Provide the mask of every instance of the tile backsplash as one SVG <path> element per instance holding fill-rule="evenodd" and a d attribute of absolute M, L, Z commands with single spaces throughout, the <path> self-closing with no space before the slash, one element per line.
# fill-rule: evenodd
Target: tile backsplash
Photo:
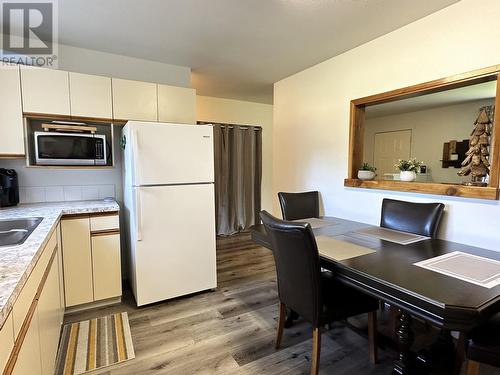
<path fill-rule="evenodd" d="M 114 184 L 106 184 L 104 185 L 76 185 L 42 186 L 32 186 L 26 187 L 20 186 L 19 191 L 20 199 L 20 203 L 35 203 L 44 202 L 67 201 L 90 200 L 101 199 L 109 197 L 116 198 L 116 189 Z"/>

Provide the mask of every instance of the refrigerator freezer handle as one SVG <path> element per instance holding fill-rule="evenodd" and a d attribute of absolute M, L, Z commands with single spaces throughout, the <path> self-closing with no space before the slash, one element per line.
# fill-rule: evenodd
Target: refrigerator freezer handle
<path fill-rule="evenodd" d="M 139 147 L 138 132 L 135 128 L 134 130 L 133 128 L 132 133 L 133 158 L 134 162 L 133 164 L 134 176 L 134 180 L 136 185 L 140 185 L 139 179 L 141 175 L 140 172 L 139 168 L 140 164 L 138 158 L 139 160 Z"/>
<path fill-rule="evenodd" d="M 135 191 L 136 211 L 136 237 L 137 241 L 142 241 L 142 212 L 140 196 L 140 188 L 136 186 Z"/>

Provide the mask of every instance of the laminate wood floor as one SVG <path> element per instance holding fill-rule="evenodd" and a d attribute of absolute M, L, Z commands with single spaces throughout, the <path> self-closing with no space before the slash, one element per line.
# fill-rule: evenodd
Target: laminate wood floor
<path fill-rule="evenodd" d="M 277 288 L 273 257 L 270 251 L 253 243 L 247 233 L 217 239 L 218 288 L 214 291 L 202 293 L 144 307 L 138 309 L 130 292 L 126 290 L 123 302 L 115 306 L 66 315 L 65 323 L 101 316 L 120 311 L 128 311 L 136 358 L 130 361 L 97 371 L 92 374 L 236 374 L 309 374 L 312 342 L 311 325 L 299 320 L 291 329 L 285 329 L 282 346 L 278 351 L 274 349 L 275 332 L 278 312 Z M 379 374 L 390 374 L 393 361 L 398 354 L 387 346 L 379 349 L 380 364 L 372 365 L 369 360 L 367 340 L 363 328 L 363 318 L 355 320 L 362 329 L 354 329 L 344 323 L 335 323 L 331 329 L 323 333 L 320 374 L 350 375 Z M 494 374 L 488 368 L 484 374 Z"/>

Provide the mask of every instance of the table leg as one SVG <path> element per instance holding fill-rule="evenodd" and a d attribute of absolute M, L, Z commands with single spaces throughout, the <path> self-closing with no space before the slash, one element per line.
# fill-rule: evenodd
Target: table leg
<path fill-rule="evenodd" d="M 466 335 L 464 332 L 460 332 L 459 337 L 457 343 L 455 357 L 454 364 L 452 372 L 453 375 L 458 375 L 461 373 L 461 369 L 466 355 L 465 350 L 466 352 Z"/>
<path fill-rule="evenodd" d="M 399 318 L 399 327 L 396 333 L 398 340 L 399 352 L 400 350 L 399 359 L 394 362 L 393 369 L 393 375 L 407 375 L 413 373 L 413 356 L 411 352 L 411 347 L 414 341 L 414 335 L 411 329 L 412 318 L 411 315 L 403 311 Z"/>

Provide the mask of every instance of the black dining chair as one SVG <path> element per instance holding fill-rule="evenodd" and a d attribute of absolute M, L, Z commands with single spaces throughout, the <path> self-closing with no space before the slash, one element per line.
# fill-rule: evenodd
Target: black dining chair
<path fill-rule="evenodd" d="M 361 292 L 340 283 L 331 272 L 321 272 L 317 245 L 310 224 L 285 221 L 275 218 L 264 210 L 260 214 L 271 243 L 274 256 L 278 282 L 279 308 L 279 316 L 276 343 L 277 350 L 281 344 L 285 319 L 285 308 L 289 307 L 295 311 L 313 326 L 313 350 L 311 364 L 311 375 L 317 375 L 320 359 L 321 337 L 320 327 L 335 321 L 364 313 L 369 313 L 369 344 L 370 358 L 374 364 L 377 360 L 377 345 L 376 341 L 378 301 Z"/>
<path fill-rule="evenodd" d="M 382 205 L 380 227 L 416 234 L 433 238 L 436 236 L 439 225 L 442 218 L 444 208 L 444 204 L 440 203 L 417 203 L 383 198 Z M 391 330 L 395 336 L 396 332 L 398 309 L 390 305 L 390 318 Z M 386 305 L 381 302 L 382 310 Z"/>
<path fill-rule="evenodd" d="M 439 225 L 442 218 L 444 208 L 444 204 L 440 203 L 417 203 L 384 198 L 382 204 L 381 221 L 380 226 L 385 228 L 412 233 L 433 238 L 436 236 Z"/>
<path fill-rule="evenodd" d="M 468 360 L 467 365 L 467 375 L 479 375 L 481 363 L 496 367 L 500 367 L 500 313 L 493 317 L 484 324 L 471 332 L 467 341 L 466 355 Z"/>
<path fill-rule="evenodd" d="M 315 218 L 319 217 L 319 191 L 310 191 L 308 192 L 291 193 L 287 192 L 279 192 L 278 196 L 281 208 L 283 220 L 291 221 L 309 218 Z"/>
<path fill-rule="evenodd" d="M 307 192 L 297 192 L 293 193 L 287 192 L 278 192 L 278 198 L 280 203 L 282 214 L 282 218 L 289 221 L 298 220 L 309 218 L 319 218 L 319 191 L 309 191 Z M 289 308 L 288 317 L 285 323 L 285 328 L 289 328 L 293 325 L 293 321 L 299 319 L 299 314 Z"/>

